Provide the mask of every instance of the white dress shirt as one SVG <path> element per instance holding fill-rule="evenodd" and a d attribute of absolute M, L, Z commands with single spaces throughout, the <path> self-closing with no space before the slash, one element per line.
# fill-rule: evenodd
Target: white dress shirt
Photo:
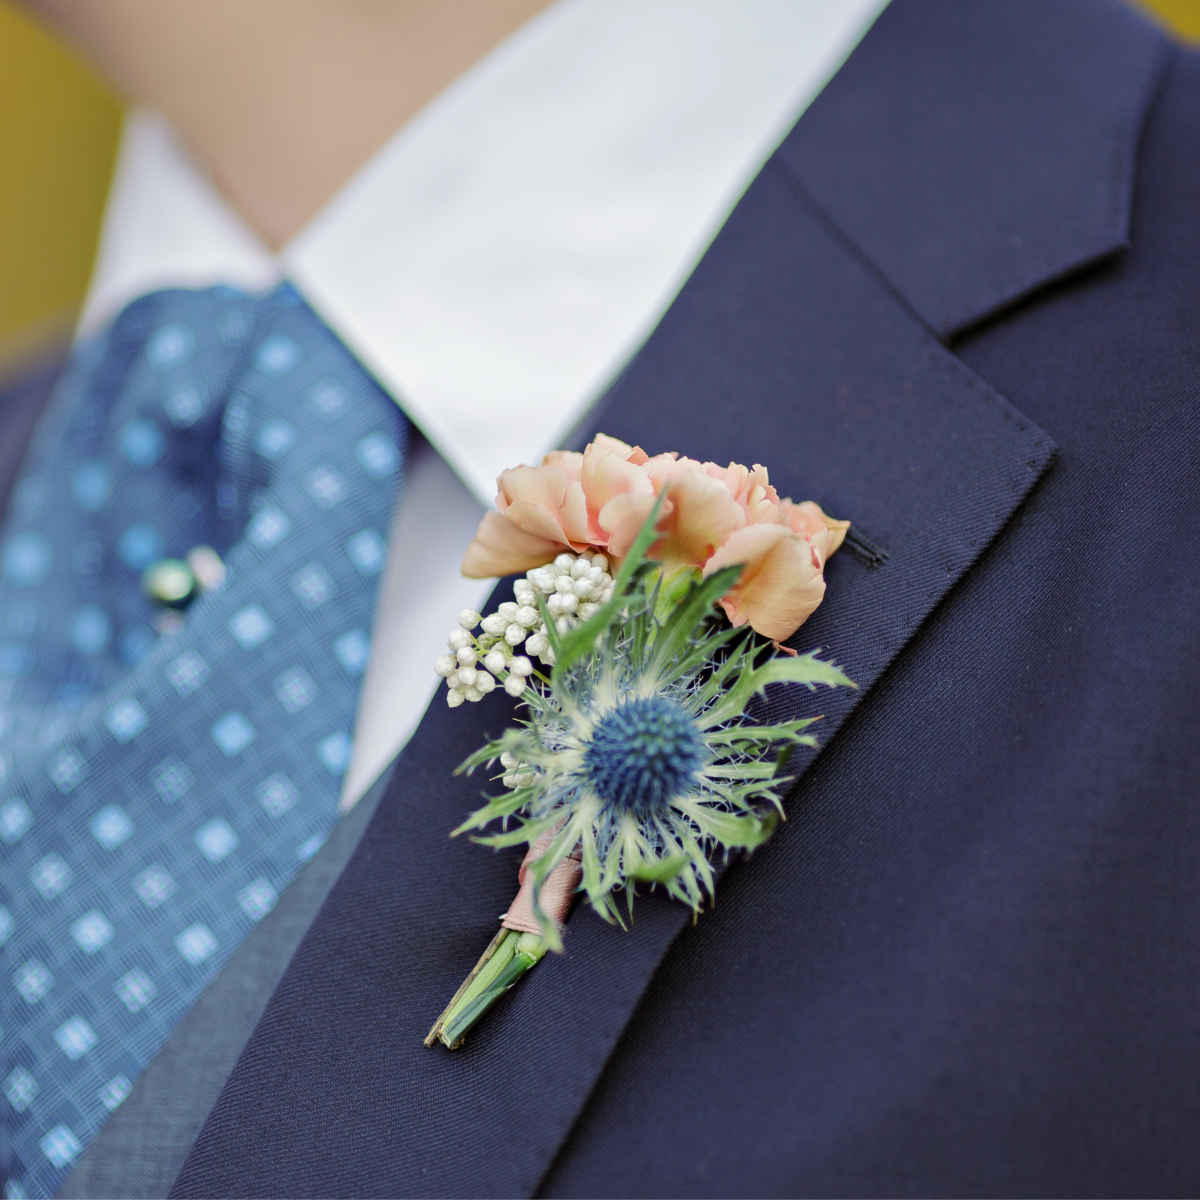
<path fill-rule="evenodd" d="M 460 609 L 480 607 L 492 585 L 460 578 L 459 563 L 503 468 L 538 458 L 563 440 L 652 329 L 739 197 L 783 136 L 852 50 L 888 0 L 559 0 L 478 63 L 393 136 L 312 222 L 274 256 L 182 149 L 163 117 L 136 109 L 127 118 L 95 269 L 80 324 L 85 333 L 104 325 L 129 301 L 156 288 L 224 284 L 257 291 L 289 278 L 425 435 L 410 458 L 395 521 L 342 806 L 351 806 L 408 739 L 439 683 L 431 668 Z"/>

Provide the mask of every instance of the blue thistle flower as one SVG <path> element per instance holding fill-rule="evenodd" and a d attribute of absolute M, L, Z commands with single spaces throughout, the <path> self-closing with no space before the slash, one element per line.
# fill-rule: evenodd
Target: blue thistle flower
<path fill-rule="evenodd" d="M 696 774 L 704 759 L 702 737 L 687 713 L 677 703 L 661 695 L 629 698 L 600 718 L 584 753 L 583 764 L 591 789 L 612 808 L 644 818 L 664 816 L 672 798 L 690 793 L 696 783 Z"/>
<path fill-rule="evenodd" d="M 533 842 L 545 832 L 555 833 L 547 852 L 529 866 L 536 887 L 534 904 L 547 944 L 561 949 L 560 931 L 538 905 L 538 888 L 558 863 L 580 848 L 583 892 L 605 920 L 624 923 L 614 892 L 623 887 L 630 905 L 637 880 L 660 886 L 698 911 L 714 889 L 710 858 L 718 851 L 751 850 L 770 837 L 782 812 L 776 789 L 791 778 L 780 773 L 795 746 L 818 744 L 807 730 L 816 717 L 763 726 L 747 718 L 747 704 L 773 682 L 854 686 L 838 668 L 814 655 L 778 656 L 747 629 L 733 629 L 715 610 L 716 601 L 734 585 L 741 568 L 731 567 L 702 580 L 698 573 L 678 574 L 665 582 L 657 565 L 644 557 L 655 535 L 656 507 L 616 576 L 612 599 L 589 619 L 561 634 L 547 611 L 543 611 L 555 661 L 551 676 L 536 675 L 522 696 L 527 712 L 519 724 L 466 760 L 461 772 L 503 761 L 512 790 L 492 799 L 454 832 L 477 830 L 499 819 L 501 830 L 478 839 L 497 848 Z"/>

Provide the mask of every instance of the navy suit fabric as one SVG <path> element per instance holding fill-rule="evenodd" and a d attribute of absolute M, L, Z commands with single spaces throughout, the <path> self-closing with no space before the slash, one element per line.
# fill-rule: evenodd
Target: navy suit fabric
<path fill-rule="evenodd" d="M 545 960 L 456 1055 L 420 1047 L 421 1036 L 471 964 L 511 895 L 519 854 L 495 854 L 444 835 L 476 801 L 477 785 L 449 771 L 512 711 L 498 697 L 465 715 L 434 705 L 402 759 L 359 848 L 291 964 L 176 1183 L 175 1195 L 1169 1194 L 1200 1188 L 1200 817 L 1197 755 L 1200 567 L 1200 54 L 1180 52 L 1116 5 L 897 0 L 753 186 L 656 333 L 595 415 L 591 426 L 659 450 L 768 463 L 781 490 L 850 518 L 879 553 L 833 559 L 827 601 L 793 644 L 827 648 L 863 687 L 857 696 L 770 695 L 775 712 L 822 711 L 825 746 L 786 801 L 789 820 L 767 847 L 723 873 L 718 904 L 696 924 L 655 894 L 639 900 L 632 932 L 613 930 L 580 907 L 569 922 L 566 955 Z M 1055 119 L 1069 127 L 1071 154 L 1056 129 L 1034 157 L 1013 151 Z M 827 170 L 839 151 L 858 156 L 852 196 Z M 901 166 L 935 144 L 917 188 Z M 983 162 L 998 197 L 962 182 Z M 946 133 L 962 112 L 972 114 L 966 143 Z"/>
<path fill-rule="evenodd" d="M 1011 0 L 1000 3 L 949 0 L 894 3 L 779 149 L 779 158 L 800 176 L 816 202 L 936 333 L 949 338 L 996 314 L 1034 289 L 1093 264 L 1127 245 L 1134 158 L 1147 104 L 1159 84 L 1169 48 L 1132 10 L 1110 0 Z"/>
<path fill-rule="evenodd" d="M 717 906 L 669 954 L 540 1189 L 546 1195 L 1193 1195 L 1200 1186 L 1200 1021 L 1200 838 L 1198 738 L 1200 493 L 1200 229 L 1200 55 L 1180 60 L 1149 123 L 1139 166 L 1130 251 L 1094 274 L 1043 296 L 954 347 L 960 358 L 1054 437 L 1059 455 L 1026 504 L 920 631 L 788 801 L 789 823 L 760 854 L 726 874 Z"/>

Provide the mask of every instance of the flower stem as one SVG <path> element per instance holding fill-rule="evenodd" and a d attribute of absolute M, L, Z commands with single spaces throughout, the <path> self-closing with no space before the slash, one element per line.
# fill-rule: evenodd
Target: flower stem
<path fill-rule="evenodd" d="M 514 986 L 522 976 L 544 956 L 548 948 L 545 940 L 539 935 L 501 928 L 477 964 L 427 1035 L 424 1044 L 430 1046 L 439 1041 L 450 1049 L 458 1049 L 469 1031 L 500 997 Z"/>

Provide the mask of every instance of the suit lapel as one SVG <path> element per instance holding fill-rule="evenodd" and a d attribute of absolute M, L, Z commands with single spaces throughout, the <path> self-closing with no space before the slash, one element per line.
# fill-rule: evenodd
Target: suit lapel
<path fill-rule="evenodd" d="M 1161 84 L 1172 47 L 1154 29 L 1118 0 L 897 0 L 884 12 L 843 68 L 784 142 L 777 155 L 853 244 L 937 334 L 949 340 L 1044 287 L 1098 262 L 1127 247 L 1135 152 L 1147 109 Z"/>
<path fill-rule="evenodd" d="M 590 425 L 657 451 L 671 449 L 720 461 L 766 462 L 781 493 L 814 500 L 856 524 L 857 554 L 842 552 L 829 564 L 827 601 L 794 639 L 798 647 L 820 646 L 845 666 L 861 691 L 817 697 L 777 688 L 767 703 L 779 715 L 823 710 L 822 739 L 827 743 L 924 619 L 994 537 L 1053 458 L 1051 439 L 968 371 L 930 331 L 948 333 L 996 308 L 996 288 L 979 284 L 975 309 L 961 303 L 970 281 L 922 287 L 907 276 L 904 254 L 891 263 L 841 208 L 824 209 L 805 168 L 817 145 L 834 144 L 848 112 L 860 112 L 860 139 L 905 137 L 916 154 L 925 130 L 868 123 L 873 73 L 886 68 L 903 82 L 904 15 L 940 11 L 939 5 L 895 0 L 901 17 L 871 33 L 872 72 L 839 77 L 751 188 L 645 349 L 599 408 Z M 451 777 L 452 767 L 511 717 L 504 700 L 452 711 L 436 701 L 405 753 L 364 839 L 294 959 L 175 1186 L 179 1195 L 270 1194 L 519 1195 L 535 1190 L 671 942 L 687 924 L 688 912 L 654 894 L 639 900 L 633 931 L 613 930 L 580 906 L 571 919 L 565 956 L 547 958 L 455 1055 L 420 1045 L 429 1024 L 469 969 L 513 894 L 519 857 L 448 840 L 446 834 L 478 801 L 479 782 Z M 947 72 L 951 87 L 970 32 L 953 23 L 953 36 L 931 45 L 922 68 Z M 1063 259 L 1048 260 L 1037 285 L 1061 273 Z M 1008 1 L 971 6 L 994 20 Z M 975 268 L 981 280 L 997 275 L 986 255 Z M 1141 115 L 1128 108 L 1117 125 L 1135 129 Z M 878 146 L 877 173 L 897 157 Z M 944 232 L 953 243 L 969 240 L 953 223 Z M 873 188 L 886 197 L 889 180 L 875 177 Z M 1126 91 L 1144 105 L 1147 87 Z"/>
<path fill-rule="evenodd" d="M 599 413 L 595 425 L 655 452 L 675 447 L 695 458 L 767 463 L 780 494 L 817 499 L 828 512 L 852 520 L 856 542 L 829 563 L 827 600 L 791 641 L 800 650 L 819 646 L 842 664 L 861 690 L 813 696 L 781 688 L 769 701 L 780 717 L 821 708 L 821 739 L 826 743 L 925 617 L 998 531 L 1050 461 L 1055 447 L 1047 436 L 968 371 L 839 240 L 796 190 L 785 169 L 776 161 L 757 180 L 642 355 Z"/>

